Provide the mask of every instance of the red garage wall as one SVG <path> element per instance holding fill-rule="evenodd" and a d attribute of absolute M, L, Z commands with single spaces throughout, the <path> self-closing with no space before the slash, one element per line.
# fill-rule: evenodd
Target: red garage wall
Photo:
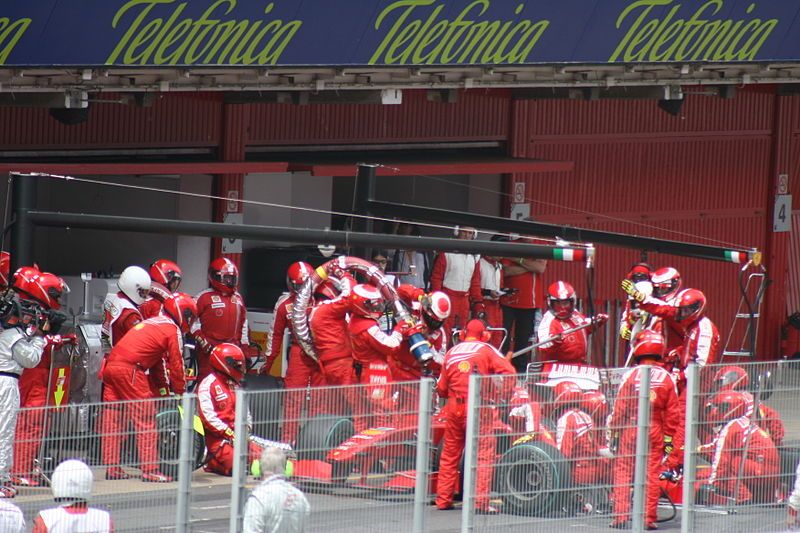
<path fill-rule="evenodd" d="M 785 234 L 771 234 L 773 177 L 797 164 L 798 154 L 790 149 L 792 134 L 800 128 L 798 98 L 778 97 L 768 91 L 741 91 L 732 101 L 703 95 L 688 95 L 679 117 L 669 116 L 650 101 L 515 101 L 516 128 L 512 146 L 513 155 L 575 161 L 574 171 L 567 173 L 512 176 L 510 180 L 525 180 L 533 217 L 542 221 L 722 246 L 753 247 L 766 251 L 765 262 L 773 281 L 765 307 L 766 328 L 762 329 L 762 356 L 771 357 L 778 353 L 778 327 L 784 316 L 786 256 Z M 701 288 L 709 297 L 709 315 L 720 327 L 725 338 L 740 298 L 737 280 L 737 265 L 652 254 L 647 259 L 656 266 L 673 265 L 682 272 L 685 286 Z M 602 246 L 598 247 L 596 298 L 620 298 L 619 281 L 640 255 L 636 251 Z M 563 278 L 577 281 L 578 290 L 584 289 L 582 266 L 551 263 L 545 281 Z"/>

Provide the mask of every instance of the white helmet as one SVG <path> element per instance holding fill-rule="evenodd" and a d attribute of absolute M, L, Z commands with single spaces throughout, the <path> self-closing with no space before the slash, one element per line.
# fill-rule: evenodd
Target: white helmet
<path fill-rule="evenodd" d="M 71 459 L 62 462 L 57 466 L 52 475 L 51 487 L 54 498 L 58 501 L 72 500 L 73 501 L 88 501 L 92 495 L 93 475 L 89 467 L 82 461 L 75 459 Z"/>
<path fill-rule="evenodd" d="M 118 281 L 118 287 L 131 301 L 137 305 L 142 304 L 148 296 L 151 285 L 151 279 L 148 273 L 142 268 L 138 266 L 128 266 L 122 273 Z"/>

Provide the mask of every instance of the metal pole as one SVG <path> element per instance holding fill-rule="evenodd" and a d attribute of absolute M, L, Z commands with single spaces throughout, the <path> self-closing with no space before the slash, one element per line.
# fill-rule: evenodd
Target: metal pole
<path fill-rule="evenodd" d="M 609 318 L 604 326 L 604 331 L 605 337 L 603 359 L 602 363 L 605 368 L 610 368 L 609 358 L 612 348 L 612 340 L 614 337 L 614 315 L 612 312 L 611 301 L 606 299 L 605 306 L 605 313 Z"/>
<path fill-rule="evenodd" d="M 432 446 L 431 435 L 432 403 L 434 382 L 433 378 L 423 378 L 420 382 L 418 413 L 417 450 L 415 470 L 416 471 L 413 520 L 413 533 L 424 533 L 426 510 L 428 502 L 429 478 L 430 467 L 429 463 L 430 453 Z"/>
<path fill-rule="evenodd" d="M 246 392 L 242 389 L 237 389 L 236 396 L 234 431 L 234 460 L 232 474 L 229 533 L 239 533 L 242 529 L 243 520 L 244 495 L 247 470 L 245 465 L 248 446 L 246 430 L 247 408 L 247 401 Z"/>
<path fill-rule="evenodd" d="M 376 171 L 376 165 L 361 163 L 357 165 L 357 171 L 352 210 L 353 214 L 369 214 L 368 206 L 368 202 L 374 198 Z M 365 233 L 373 233 L 374 223 L 372 219 L 357 217 L 353 219 L 352 230 Z M 367 257 L 369 249 L 359 247 L 353 250 L 353 255 L 369 259 L 372 257 Z"/>
<path fill-rule="evenodd" d="M 694 528 L 693 520 L 696 473 L 696 462 L 695 443 L 697 436 L 697 426 L 698 420 L 697 411 L 699 396 L 699 366 L 695 363 L 690 363 L 686 370 L 687 383 L 685 392 L 686 396 L 685 427 L 684 456 L 684 467 L 682 494 L 681 525 L 681 533 L 691 533 Z"/>
<path fill-rule="evenodd" d="M 12 187 L 12 197 L 13 225 L 11 229 L 11 237 L 9 249 L 11 264 L 11 273 L 15 272 L 19 267 L 33 264 L 34 234 L 34 227 L 28 215 L 30 211 L 35 208 L 36 200 L 36 178 L 29 176 L 23 176 L 11 173 Z"/>
<path fill-rule="evenodd" d="M 183 394 L 181 401 L 181 418 L 179 446 L 178 483 L 176 522 L 176 533 L 188 533 L 190 526 L 190 515 L 189 511 L 191 483 L 192 478 L 190 465 L 193 461 L 192 452 L 194 435 L 193 430 L 194 406 L 194 397 L 189 394 Z"/>
<path fill-rule="evenodd" d="M 468 253 L 504 257 L 539 258 L 564 261 L 583 261 L 595 251 L 591 248 L 573 247 L 559 247 L 520 243 L 409 236 L 298 228 L 188 221 L 169 219 L 152 219 L 120 216 L 40 211 L 29 211 L 29 217 L 33 223 L 44 226 L 141 232 L 146 233 L 189 235 L 209 237 L 219 237 L 259 241 L 288 242 L 302 244 L 331 244 L 342 247 L 358 246 Z"/>
<path fill-rule="evenodd" d="M 476 470 L 477 464 L 477 439 L 479 435 L 479 420 L 481 375 L 470 374 L 467 405 L 467 417 L 465 441 L 464 466 L 463 478 L 464 482 L 462 489 L 462 533 L 466 533 L 473 530 Z"/>
<path fill-rule="evenodd" d="M 760 265 L 761 256 L 755 249 L 747 250 L 736 250 L 719 247 L 616 233 L 559 225 L 474 214 L 465 212 L 378 201 L 370 201 L 368 207 L 371 212 L 380 213 L 384 216 L 394 216 L 406 219 L 449 224 L 455 221 L 461 224 L 495 232 L 514 233 L 544 237 L 561 238 L 573 242 L 590 242 L 620 247 L 728 262 L 744 263 L 750 258 Z"/>
<path fill-rule="evenodd" d="M 645 512 L 647 481 L 647 472 L 649 449 L 650 403 L 650 368 L 642 365 L 639 375 L 639 386 L 636 449 L 633 505 L 632 514 L 632 528 L 635 533 L 640 533 L 644 531 L 645 523 Z"/>

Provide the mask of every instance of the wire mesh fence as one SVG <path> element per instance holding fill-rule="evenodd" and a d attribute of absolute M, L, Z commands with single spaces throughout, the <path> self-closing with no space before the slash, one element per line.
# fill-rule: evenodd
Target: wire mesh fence
<path fill-rule="evenodd" d="M 243 394 L 254 421 L 247 448 L 243 446 L 239 456 L 240 468 L 244 471 L 264 445 L 276 445 L 275 439 L 292 445 L 292 482 L 306 493 L 311 504 L 308 531 L 393 531 L 412 530 L 425 519 L 421 513 L 430 496 L 429 461 L 436 461 L 436 448 L 432 441 L 431 424 L 433 419 L 432 380 L 402 383 L 378 382 L 374 384 L 336 387 L 307 388 L 299 394 L 297 390 L 248 390 Z M 277 412 L 278 416 L 266 419 L 281 422 L 259 426 L 260 413 Z M 241 520 L 246 497 L 241 497 L 235 511 L 239 516 L 234 520 Z M 379 517 L 380 523 L 364 520 L 364 516 Z"/>
<path fill-rule="evenodd" d="M 798 361 L 710 365 L 700 370 L 696 385 L 685 393 L 694 397 L 698 412 L 686 427 L 688 455 L 695 468 L 685 473 L 683 483 L 692 486 L 688 529 L 696 531 L 778 531 L 787 529 L 785 504 L 794 485 L 796 468 L 800 457 L 800 426 L 797 415 L 797 399 L 800 394 L 800 366 Z"/>
<path fill-rule="evenodd" d="M 91 505 L 111 511 L 117 531 L 241 531 L 247 497 L 265 475 L 253 463 L 265 446 L 291 447 L 290 481 L 305 493 L 311 508 L 306 531 L 546 531 L 566 527 L 605 531 L 613 524 L 639 530 L 654 522 L 659 529 L 691 531 L 784 531 L 786 506 L 800 456 L 800 425 L 796 407 L 800 389 L 800 363 L 792 361 L 709 366 L 678 381 L 678 411 L 695 409 L 684 426 L 686 455 L 680 450 L 681 436 L 676 430 L 672 459 L 665 459 L 665 435 L 675 427 L 665 416 L 676 408 L 659 396 L 664 373 L 570 365 L 531 366 L 527 374 L 506 378 L 474 376 L 473 399 L 463 398 L 460 410 L 464 455 L 446 449 L 449 412 L 435 393 L 433 380 L 284 390 L 273 378 L 253 377 L 240 392 L 230 477 L 209 472 L 209 455 L 199 414 L 203 407 L 194 395 L 137 402 L 90 403 L 20 409 L 12 474 L 19 493 L 15 500 L 30 523 L 38 511 L 55 505 L 48 482 L 55 466 L 66 458 L 80 458 L 92 468 L 95 482 Z M 452 493 L 452 510 L 439 510 L 433 503 L 446 486 Z M 143 482 L 142 473 L 157 471 L 172 479 L 162 483 Z"/>

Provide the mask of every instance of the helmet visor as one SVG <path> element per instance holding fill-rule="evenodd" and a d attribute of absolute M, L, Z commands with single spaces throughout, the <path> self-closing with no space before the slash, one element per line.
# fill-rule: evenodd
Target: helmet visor
<path fill-rule="evenodd" d="M 181 275 L 174 271 L 169 271 L 167 274 L 167 288 L 171 293 L 177 292 L 181 284 L 182 280 Z"/>

